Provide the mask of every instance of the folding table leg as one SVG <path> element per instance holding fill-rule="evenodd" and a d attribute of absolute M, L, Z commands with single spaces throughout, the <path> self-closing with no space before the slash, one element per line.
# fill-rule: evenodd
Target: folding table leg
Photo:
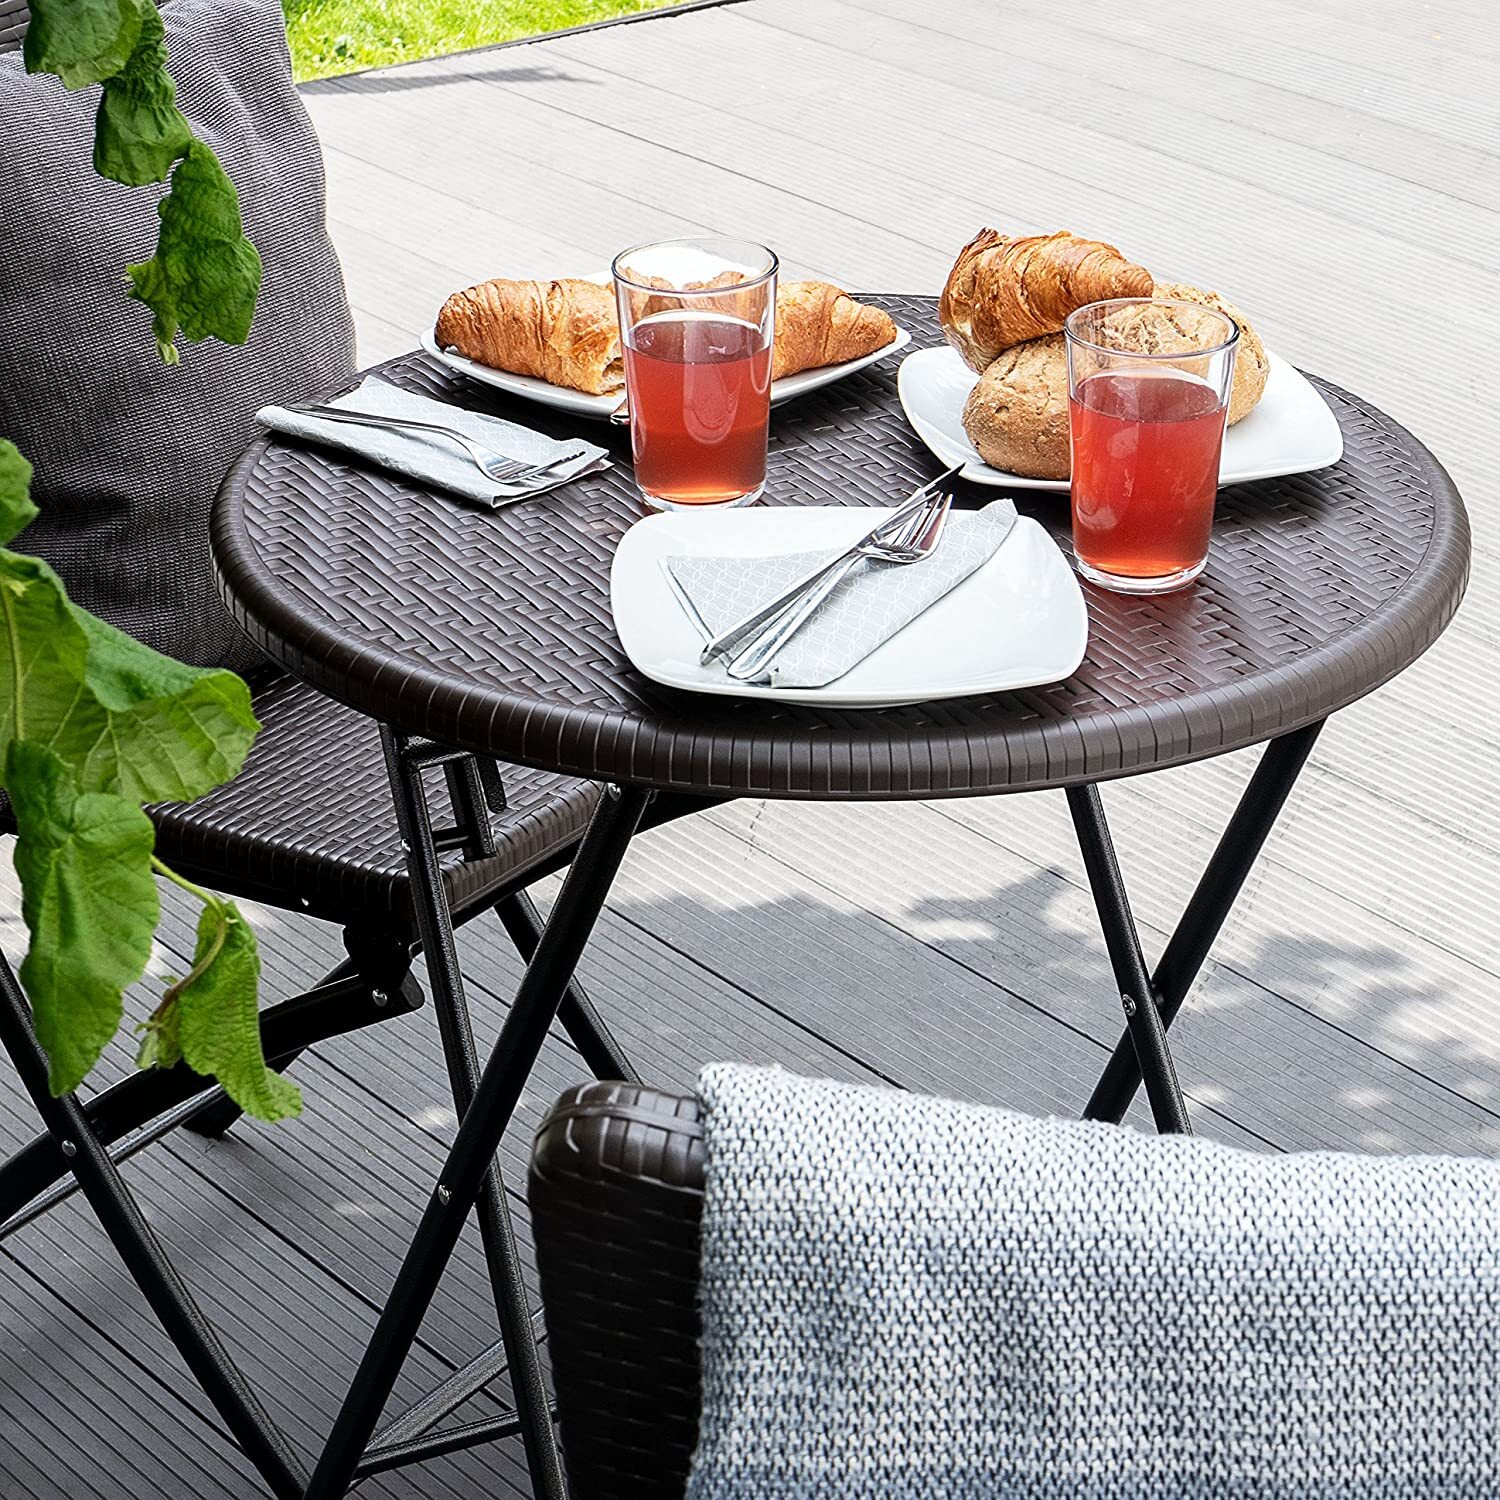
<path fill-rule="evenodd" d="M 1162 1025 L 1097 787 L 1091 784 L 1067 789 L 1068 800 L 1127 1023 L 1127 1033 L 1142 1074 L 1158 1132 L 1191 1134 L 1191 1126 Z"/>
<path fill-rule="evenodd" d="M 452 920 L 419 763 L 408 751 L 408 736 L 384 727 L 382 738 L 402 845 L 407 857 L 413 912 L 423 950 L 456 1113 L 462 1120 L 470 1106 L 479 1077 L 479 1063 L 458 960 Z M 528 1465 L 536 1495 L 561 1499 L 565 1490 L 519 1255 L 498 1164 L 491 1162 L 479 1192 L 479 1221 L 501 1334 L 507 1352 Z"/>
<path fill-rule="evenodd" d="M 481 762 L 471 755 L 444 765 L 450 796 L 458 823 L 469 833 L 472 857 L 491 857 L 496 851 L 496 842 L 488 813 L 496 797 L 504 798 L 499 770 L 493 761 Z M 569 982 L 559 1010 L 560 1021 L 595 1076 L 602 1080 L 639 1081 L 636 1073 L 575 975 Z M 542 928 L 541 918 L 528 894 L 519 890 L 497 902 L 494 910 L 524 962 L 529 962 L 536 948 Z M 492 781 L 488 789 L 485 784 L 486 772 Z"/>
<path fill-rule="evenodd" d="M 493 1159 L 651 793 L 640 788 L 608 788 L 568 873 L 458 1131 L 442 1171 L 307 1489 L 306 1500 L 335 1500 L 346 1493 L 459 1238 L 465 1218 L 490 1176 Z M 562 1494 L 560 1487 L 538 1491 L 550 1500 Z M 543 1404 L 536 1415 L 548 1418 Z"/>
<path fill-rule="evenodd" d="M 576 978 L 570 981 L 559 1009 L 559 1020 L 595 1077 L 603 1081 L 640 1082 L 639 1076 Z M 542 918 L 526 892 L 518 892 L 497 904 L 495 910 L 521 957 L 529 962 L 537 947 L 543 927 Z"/>
<path fill-rule="evenodd" d="M 1324 723 L 1319 721 L 1269 742 L 1151 977 L 1150 986 L 1163 1033 L 1171 1026 L 1308 758 Z M 1084 1117 L 1119 1122 L 1124 1117 L 1143 1078 L 1131 1030 L 1127 1030 L 1117 1044 L 1084 1111 Z"/>
<path fill-rule="evenodd" d="M 0 956 L 0 1039 L 45 1125 L 58 1144 L 98 1220 L 179 1353 L 231 1433 L 279 1500 L 300 1500 L 305 1490 L 301 1464 L 229 1355 L 144 1218 L 75 1096 L 53 1097 L 48 1086 L 46 1058 L 32 1028 L 24 996 L 8 963 Z"/>

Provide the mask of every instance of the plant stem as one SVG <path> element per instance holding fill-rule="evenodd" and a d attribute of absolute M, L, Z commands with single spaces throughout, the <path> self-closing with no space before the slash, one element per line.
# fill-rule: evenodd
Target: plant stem
<path fill-rule="evenodd" d="M 151 863 L 153 870 L 196 898 L 206 905 L 221 906 L 221 901 L 214 894 L 200 887 L 178 874 L 153 853 Z"/>

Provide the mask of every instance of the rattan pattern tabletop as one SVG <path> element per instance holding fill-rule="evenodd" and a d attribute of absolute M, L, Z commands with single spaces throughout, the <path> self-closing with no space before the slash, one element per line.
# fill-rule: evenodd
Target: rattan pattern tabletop
<path fill-rule="evenodd" d="M 495 514 L 313 448 L 265 439 L 253 443 L 225 481 L 214 515 L 213 544 L 223 597 L 247 631 L 272 658 L 335 698 L 414 733 L 540 769 L 716 796 L 877 799 L 999 793 L 1092 782 L 1211 756 L 1265 740 L 1321 719 L 1397 674 L 1435 640 L 1457 608 L 1467 576 L 1470 543 L 1464 507 L 1443 468 L 1406 430 L 1357 398 L 1318 381 L 1344 431 L 1345 459 L 1329 471 L 1233 486 L 1220 493 L 1208 570 L 1191 589 L 1157 599 L 1129 599 L 1087 587 L 1091 644 L 1073 677 L 1045 688 L 881 710 L 829 711 L 689 694 L 650 683 L 626 661 L 611 624 L 607 575 L 616 541 L 641 514 L 622 433 L 609 436 L 620 461 L 611 471 Z M 772 416 L 769 504 L 886 504 L 936 472 L 939 466 L 907 426 L 896 395 L 894 359 L 779 408 Z M 383 365 L 382 378 L 429 395 L 497 412 L 562 436 L 578 432 L 573 419 L 468 383 L 419 353 Z M 876 296 L 923 348 L 940 342 L 932 297 Z M 1066 497 L 1018 492 L 1017 503 L 1069 547 Z M 965 485 L 959 504 L 981 504 L 993 494 Z"/>

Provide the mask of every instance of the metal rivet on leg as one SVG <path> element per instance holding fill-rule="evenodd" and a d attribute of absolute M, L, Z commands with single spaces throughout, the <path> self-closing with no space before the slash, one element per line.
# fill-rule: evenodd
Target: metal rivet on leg
<path fill-rule="evenodd" d="M 65 1157 L 71 1158 L 77 1155 L 77 1145 L 71 1140 L 64 1139 L 60 1144 L 60 1150 Z"/>
<path fill-rule="evenodd" d="M 383 1007 L 387 1005 L 389 997 L 387 991 L 377 988 L 371 990 L 371 998 L 375 1006 L 379 1007 Z"/>
<path fill-rule="evenodd" d="M 1137 1007 L 1134 999 L 1131 995 L 1122 993 L 1121 1000 L 1124 1013 L 1127 1019 L 1135 1017 Z"/>
<path fill-rule="evenodd" d="M 451 1191 L 445 1186 L 440 1185 L 436 1191 L 436 1196 L 438 1201 L 441 1205 L 446 1206 L 451 1202 Z"/>
<path fill-rule="evenodd" d="M 619 800 L 623 794 L 622 789 L 619 785 L 612 783 L 607 783 L 605 787 L 606 794 L 613 800 Z"/>

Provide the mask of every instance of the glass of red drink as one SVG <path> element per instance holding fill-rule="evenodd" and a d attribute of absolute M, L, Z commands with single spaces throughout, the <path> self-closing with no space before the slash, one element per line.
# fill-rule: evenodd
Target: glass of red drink
<path fill-rule="evenodd" d="M 1184 301 L 1116 298 L 1077 309 L 1065 323 L 1069 385 L 1073 538 L 1079 572 L 1096 584 L 1131 594 L 1157 594 L 1183 587 L 1199 575 L 1207 559 L 1233 368 L 1239 329 L 1232 319 L 1212 308 Z"/>
<path fill-rule="evenodd" d="M 613 265 L 637 484 L 647 504 L 659 509 L 746 505 L 761 496 L 765 481 L 778 257 L 763 246 L 731 238 L 678 239 L 634 248 L 617 256 Z"/>

